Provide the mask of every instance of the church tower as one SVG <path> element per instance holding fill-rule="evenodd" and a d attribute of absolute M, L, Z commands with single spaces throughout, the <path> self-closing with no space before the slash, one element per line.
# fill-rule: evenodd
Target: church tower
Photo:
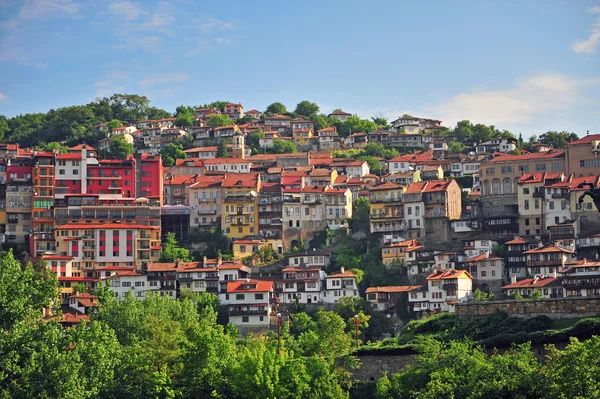
<path fill-rule="evenodd" d="M 234 134 L 233 139 L 233 143 L 232 156 L 235 158 L 240 158 L 244 159 L 245 157 L 245 139 L 244 134 L 240 131 L 239 130 Z"/>

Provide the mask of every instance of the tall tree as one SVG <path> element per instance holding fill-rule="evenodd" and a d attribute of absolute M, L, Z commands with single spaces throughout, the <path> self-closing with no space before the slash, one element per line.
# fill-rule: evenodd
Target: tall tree
<path fill-rule="evenodd" d="M 186 262 L 191 260 L 189 256 L 189 250 L 182 247 L 177 242 L 175 234 L 171 232 L 166 234 L 165 239 L 163 243 L 163 247 L 160 258 L 160 262 L 173 262 L 179 260 Z"/>
<path fill-rule="evenodd" d="M 183 148 L 182 144 L 178 143 L 169 143 L 161 149 L 160 154 L 162 158 L 163 165 L 169 167 L 175 165 L 177 159 L 187 159 L 187 153 L 183 152 Z"/>
<path fill-rule="evenodd" d="M 575 133 L 564 131 L 559 132 L 555 131 L 549 131 L 539 136 L 539 140 L 541 143 L 556 149 L 561 149 L 565 147 L 569 142 L 574 141 L 580 139 Z"/>
<path fill-rule="evenodd" d="M 233 123 L 230 118 L 227 115 L 221 114 L 217 115 L 215 115 L 210 117 L 208 122 L 207 125 L 212 127 L 216 127 L 227 126 L 234 124 Z"/>
<path fill-rule="evenodd" d="M 227 145 L 225 141 L 225 140 L 222 139 L 219 143 L 217 150 L 216 157 L 219 158 L 227 158 L 228 156 L 227 149 Z"/>
<path fill-rule="evenodd" d="M 108 129 L 114 129 L 122 127 L 123 125 L 119 120 L 113 119 L 109 121 L 108 120 L 107 125 Z"/>
<path fill-rule="evenodd" d="M 265 114 L 273 115 L 276 114 L 283 114 L 287 113 L 287 109 L 286 109 L 285 105 L 279 102 L 274 102 L 267 107 L 265 111 Z"/>
<path fill-rule="evenodd" d="M 191 126 L 194 124 L 195 120 L 193 114 L 188 112 L 184 112 L 177 115 L 175 123 L 176 126 L 182 127 L 186 127 Z"/>
<path fill-rule="evenodd" d="M 272 153 L 278 154 L 283 153 L 293 153 L 298 152 L 296 144 L 289 140 L 285 140 L 275 139 L 272 146 L 267 149 L 267 152 Z"/>
<path fill-rule="evenodd" d="M 296 107 L 294 112 L 305 117 L 308 117 L 312 115 L 318 114 L 319 110 L 320 110 L 319 106 L 315 103 L 304 100 L 304 101 L 299 102 Z"/>
<path fill-rule="evenodd" d="M 114 134 L 111 138 L 109 146 L 109 155 L 114 158 L 122 160 L 126 159 L 128 155 L 133 154 L 135 150 L 133 144 L 127 141 L 124 135 L 118 134 Z"/>

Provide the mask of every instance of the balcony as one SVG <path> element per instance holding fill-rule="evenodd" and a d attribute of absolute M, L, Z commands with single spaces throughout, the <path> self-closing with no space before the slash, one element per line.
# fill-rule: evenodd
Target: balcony
<path fill-rule="evenodd" d="M 268 315 L 268 311 L 266 310 L 230 310 L 229 315 L 232 316 L 266 316 Z"/>
<path fill-rule="evenodd" d="M 459 298 L 455 295 L 450 295 L 452 296 L 447 296 L 445 300 L 447 302 L 451 302 L 459 300 L 457 299 Z"/>
<path fill-rule="evenodd" d="M 570 193 L 566 192 L 562 193 L 554 193 L 552 194 L 552 198 L 561 199 L 569 199 L 570 197 Z"/>
<path fill-rule="evenodd" d="M 405 225 L 394 225 L 392 226 L 372 226 L 371 231 L 372 233 L 389 232 L 393 232 L 404 231 L 407 229 Z"/>
<path fill-rule="evenodd" d="M 533 195 L 534 198 L 544 198 L 545 196 L 544 190 L 539 190 L 541 191 L 534 191 L 532 195 Z"/>
<path fill-rule="evenodd" d="M 444 210 L 440 208 L 439 210 L 426 210 L 425 213 L 425 218 L 442 217 L 446 217 L 446 214 Z"/>
<path fill-rule="evenodd" d="M 559 258 L 555 260 L 551 260 L 535 261 L 527 261 L 526 263 L 527 267 L 531 267 L 550 266 L 562 266 L 562 262 Z"/>
<path fill-rule="evenodd" d="M 198 210 L 198 215 L 214 215 L 216 214 L 216 210 Z"/>
<path fill-rule="evenodd" d="M 283 202 L 290 203 L 300 203 L 301 201 L 302 200 L 298 197 L 284 197 Z"/>
<path fill-rule="evenodd" d="M 446 283 L 448 284 L 443 284 L 442 287 L 443 290 L 457 290 L 458 287 L 456 283 Z"/>

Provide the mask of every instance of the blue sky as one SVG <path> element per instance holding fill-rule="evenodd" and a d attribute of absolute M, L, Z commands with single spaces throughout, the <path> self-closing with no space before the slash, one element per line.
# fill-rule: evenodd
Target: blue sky
<path fill-rule="evenodd" d="M 366 118 L 380 113 L 392 119 L 404 113 L 443 120 L 450 127 L 462 118 L 529 135 L 554 130 L 600 133 L 600 0 L 557 1 L 352 1 L 203 1 L 181 0 L 150 1 L 0 0 L 0 113 L 7 116 L 90 102 L 95 98 L 119 92 L 148 95 L 153 105 L 172 111 L 179 104 L 195 105 L 220 99 L 243 103 L 245 108 L 264 110 L 269 103 L 280 100 L 291 110 L 301 100 L 315 101 L 326 114 L 338 107 Z"/>

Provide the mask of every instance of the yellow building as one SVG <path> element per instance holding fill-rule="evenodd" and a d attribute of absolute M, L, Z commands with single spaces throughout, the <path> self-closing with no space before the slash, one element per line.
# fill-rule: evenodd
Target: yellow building
<path fill-rule="evenodd" d="M 293 131 L 293 139 L 298 149 L 305 150 L 309 148 L 311 139 L 313 137 L 313 133 L 312 129 L 308 128 L 306 129 L 298 129 Z"/>
<path fill-rule="evenodd" d="M 413 249 L 420 246 L 417 240 L 413 239 L 404 241 L 386 244 L 382 248 L 381 252 L 382 256 L 382 261 L 384 265 L 388 265 L 394 260 L 401 263 L 406 263 L 406 255 L 408 250 Z"/>
<path fill-rule="evenodd" d="M 402 202 L 402 194 L 406 191 L 406 187 L 395 183 L 383 183 L 369 189 L 371 203 L 370 208 L 371 232 L 399 233 L 406 230 L 406 226 L 404 220 L 404 205 Z"/>
<path fill-rule="evenodd" d="M 250 256 L 259 250 L 265 244 L 265 240 L 258 237 L 246 237 L 248 238 L 237 239 L 233 241 L 233 255 L 235 260 L 241 260 L 246 257 Z"/>
<path fill-rule="evenodd" d="M 260 175 L 257 173 L 248 173 L 246 174 L 230 174 L 226 175 L 222 184 L 221 199 L 221 228 L 226 235 L 231 238 L 241 238 L 250 235 L 258 235 L 258 193 L 260 190 Z"/>
<path fill-rule="evenodd" d="M 196 179 L 196 182 L 186 187 L 188 193 L 187 198 L 189 199 L 190 213 L 190 227 L 194 228 L 198 227 L 203 228 L 207 228 L 216 224 L 220 223 L 221 211 L 221 188 L 223 176 L 218 175 L 216 176 L 201 176 Z"/>

